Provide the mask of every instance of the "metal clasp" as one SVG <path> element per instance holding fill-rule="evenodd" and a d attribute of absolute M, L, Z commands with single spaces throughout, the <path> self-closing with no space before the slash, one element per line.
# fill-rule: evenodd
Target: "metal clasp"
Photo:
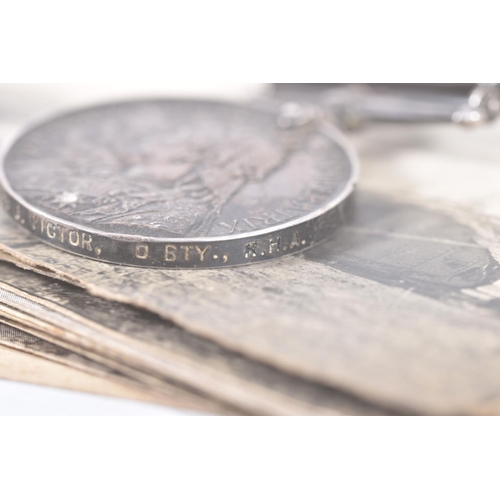
<path fill-rule="evenodd" d="M 322 107 L 325 114 L 342 127 L 352 129 L 373 122 L 403 122 L 414 123 L 418 122 L 455 123 L 468 126 L 481 124 L 494 120 L 500 113 L 500 86 L 494 83 L 481 83 L 478 84 L 276 84 L 275 89 L 275 97 L 282 99 L 314 102 Z"/>

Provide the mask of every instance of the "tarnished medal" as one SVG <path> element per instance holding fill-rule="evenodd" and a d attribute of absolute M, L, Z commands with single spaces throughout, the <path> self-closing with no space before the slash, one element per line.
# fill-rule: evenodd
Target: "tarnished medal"
<path fill-rule="evenodd" d="M 169 268 L 210 268 L 255 263 L 304 250 L 329 237 L 342 220 L 344 202 L 352 192 L 357 178 L 357 161 L 337 131 L 322 120 L 309 117 L 293 109 L 284 114 L 234 104 L 186 100 L 160 100 L 117 103 L 75 111 L 32 126 L 12 140 L 4 155 L 0 174 L 5 208 L 19 224 L 49 244 L 82 256 L 123 265 Z"/>

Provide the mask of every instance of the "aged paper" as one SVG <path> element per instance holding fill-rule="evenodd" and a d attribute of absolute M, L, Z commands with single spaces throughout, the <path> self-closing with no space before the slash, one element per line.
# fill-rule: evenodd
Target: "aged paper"
<path fill-rule="evenodd" d="M 146 392 L 132 388 L 114 381 L 103 379 L 98 376 L 36 356 L 0 344 L 0 378 L 16 381 L 91 393 L 120 398 L 136 400 L 158 404 L 158 397 L 152 397 Z M 167 405 L 177 407 L 186 408 L 202 412 L 207 411 L 196 407 L 186 406 L 184 401 L 169 400 Z"/>
<path fill-rule="evenodd" d="M 127 268 L 87 260 L 61 252 L 40 243 L 2 216 L 0 223 L 0 241 L 4 255 L 21 266 L 82 286 L 95 295 L 145 308 L 226 349 L 306 379 L 346 391 L 373 403 L 402 411 L 433 413 L 500 413 L 500 319 L 499 304 L 500 212 L 494 200 L 498 190 L 498 174 L 490 168 L 498 163 L 498 147 L 492 147 L 492 129 L 464 135 L 464 131 L 443 132 L 438 127 L 410 128 L 392 127 L 356 138 L 365 167 L 350 221 L 325 244 L 302 255 L 260 265 L 212 271 L 170 271 Z"/>
<path fill-rule="evenodd" d="M 10 320 L 5 317 L 0 316 L 0 344 L 24 352 L 79 369 L 85 372 L 105 378 L 111 378 L 126 384 L 135 385 L 132 381 L 119 372 L 58 345 L 51 343 L 22 330 L 21 324 L 16 324 L 14 319 Z M 145 389 L 139 384 L 135 384 L 139 388 Z"/>
<path fill-rule="evenodd" d="M 199 338 L 154 315 L 121 304 L 109 302 L 89 295 L 81 289 L 18 269 L 6 264 L 0 264 L 0 314 L 22 323 L 25 328 L 35 329 L 35 334 L 109 365 L 151 386 L 161 386 L 164 380 L 176 380 L 248 413 L 295 414 L 380 414 L 380 410 L 334 390 L 299 379 L 227 351 L 208 341 Z M 144 379 L 144 374 L 156 376 L 158 380 Z"/>
<path fill-rule="evenodd" d="M 0 345 L 75 369 L 102 380 L 105 388 L 122 387 L 119 396 L 173 406 L 187 408 L 205 412 L 220 413 L 230 413 L 229 409 L 206 399 L 165 382 L 165 386 L 161 392 L 106 366 L 58 345 L 47 341 L 26 331 L 26 327 L 17 323 L 11 319 L 3 317 L 0 312 Z M 12 374 L 8 377 L 16 381 L 17 377 Z M 41 333 L 34 329 L 30 329 L 33 334 Z M 25 381 L 39 382 L 29 379 Z M 15 369 L 13 373 L 19 373 Z M 54 385 L 64 387 L 56 383 Z"/>

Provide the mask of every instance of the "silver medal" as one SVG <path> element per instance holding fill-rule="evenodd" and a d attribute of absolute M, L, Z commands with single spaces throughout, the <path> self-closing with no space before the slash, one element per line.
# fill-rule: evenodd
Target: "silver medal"
<path fill-rule="evenodd" d="M 325 121 L 291 106 L 280 113 L 232 104 L 186 100 L 159 100 L 109 104 L 68 113 L 30 127 L 12 140 L 3 157 L 1 173 L 4 206 L 19 224 L 49 244 L 82 256 L 118 264 L 167 268 L 210 268 L 255 263 L 304 250 L 327 238 L 342 221 L 344 204 L 353 190 L 358 174 L 356 158 L 341 135 Z"/>

